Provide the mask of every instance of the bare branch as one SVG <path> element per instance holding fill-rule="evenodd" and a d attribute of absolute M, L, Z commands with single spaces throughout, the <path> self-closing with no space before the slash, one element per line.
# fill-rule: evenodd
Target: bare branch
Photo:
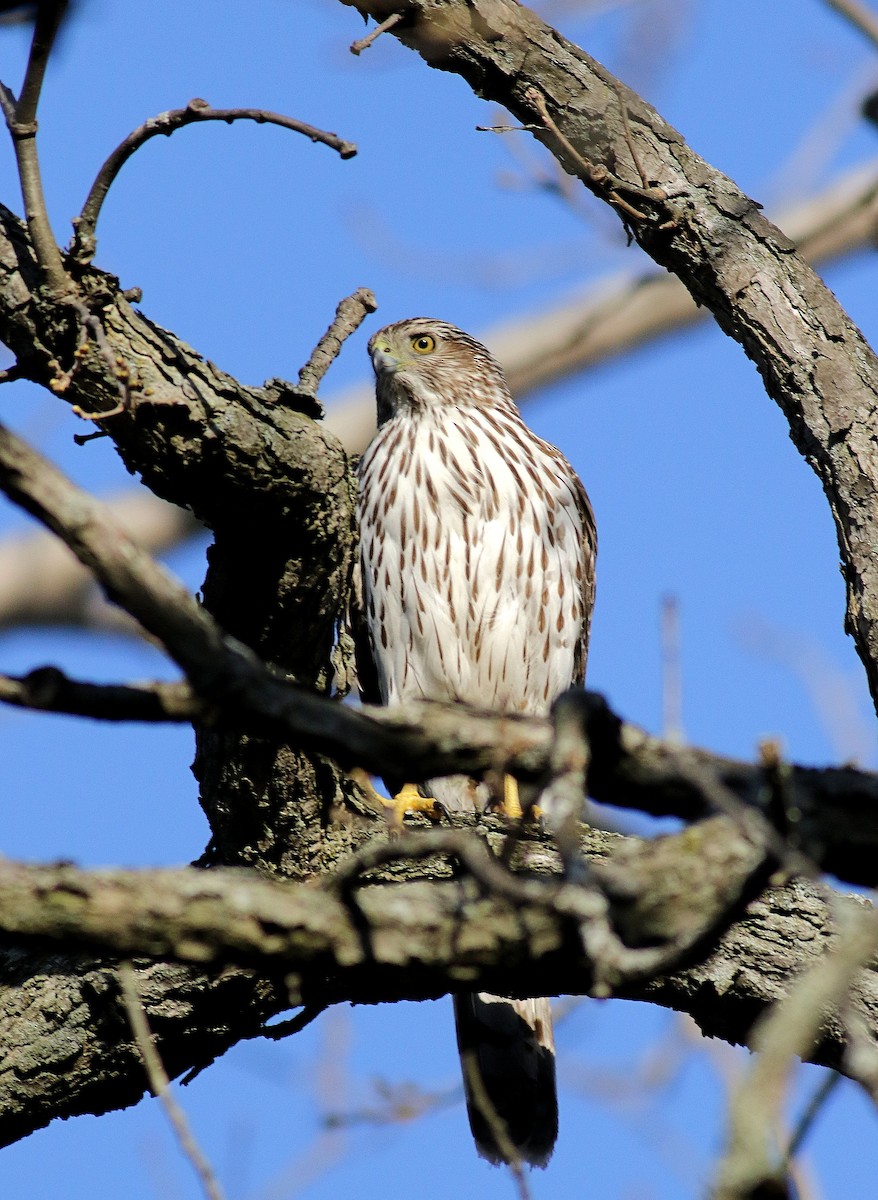
<path fill-rule="evenodd" d="M 48 217 L 36 144 L 37 126 L 37 110 L 45 72 L 57 32 L 66 12 L 67 0 L 52 0 L 37 5 L 34 30 L 27 69 L 20 97 L 10 112 L 8 94 L 4 109 L 16 156 L 27 222 L 37 259 L 52 290 L 59 296 L 72 292 L 72 284 L 64 268 L 59 250 Z"/>
<path fill-rule="evenodd" d="M 392 28 L 403 19 L 404 13 L 400 12 L 394 12 L 362 38 L 353 42 L 349 48 L 351 53 L 357 56 L 374 43 L 380 35 Z"/>
<path fill-rule="evenodd" d="M 0 1145 L 58 1116 L 131 1104 L 142 1095 L 128 1045 L 115 1028 L 93 1027 L 89 1006 L 73 1002 L 84 987 L 103 993 L 115 986 L 105 952 L 205 963 L 240 962 L 258 964 L 258 975 L 248 967 L 174 967 L 168 960 L 142 973 L 140 990 L 156 1014 L 156 1033 L 164 1061 L 175 1075 L 202 1066 L 233 1041 L 259 1033 L 269 1018 L 301 1003 L 310 1009 L 344 1000 L 359 1002 L 432 998 L 463 986 L 511 996 L 588 992 L 593 976 L 575 923 L 544 902 L 553 885 L 537 901 L 504 898 L 455 877 L 451 862 L 437 856 L 409 864 L 400 859 L 370 872 L 369 885 L 340 896 L 309 883 L 284 884 L 241 869 L 82 872 L 68 866 L 30 868 L 0 861 L 0 921 L 12 958 L 0 957 L 0 1023 L 8 1070 L 0 1074 Z M 757 898 L 705 959 L 672 976 L 626 985 L 621 995 L 690 1012 L 709 1036 L 745 1042 L 754 1016 L 788 993 L 798 972 L 827 954 L 833 935 L 824 894 L 805 882 L 794 882 Z M 754 853 L 729 824 L 660 841 L 668 855 L 656 859 L 657 846 L 585 829 L 581 851 L 591 860 L 613 858 L 624 878 L 641 880 L 644 910 L 630 925 L 636 936 L 664 939 L 708 905 L 724 908 L 730 875 L 739 875 Z M 533 828 L 519 847 L 516 867 L 527 873 L 559 870 L 548 838 Z M 831 1021 L 811 1059 L 839 1067 L 846 1048 L 846 1026 Z M 878 1031 L 878 971 L 866 970 L 855 1003 L 869 1029 Z M 44 1029 L 29 1017 L 44 995 L 48 1004 L 68 996 L 73 1014 L 67 1023 Z M 55 1079 L 32 1067 L 62 1052 L 69 1067 L 62 1094 Z M 506 831 L 498 818 L 480 818 L 476 828 L 498 850 Z M 104 957 L 93 961 L 72 953 L 71 946 L 104 945 Z M 471 840 L 475 817 L 451 822 Z M 624 897 L 613 914 L 627 930 Z M 506 875 L 514 885 L 540 882 Z M 27 986 L 28 1006 L 23 1010 L 20 987 Z M 844 899 L 845 907 L 861 908 L 859 899 Z M 24 939 L 38 939 L 28 954 Z"/>
<path fill-rule="evenodd" d="M 369 289 L 361 288 L 339 303 L 333 320 L 313 351 L 308 361 L 300 370 L 297 393 L 311 399 L 316 399 L 318 388 L 326 372 L 339 353 L 344 341 L 357 329 L 368 314 L 376 311 L 377 305 L 374 295 Z"/>
<path fill-rule="evenodd" d="M 223 1200 L 223 1195 L 211 1166 L 196 1141 L 185 1114 L 171 1093 L 170 1082 L 153 1038 L 138 990 L 135 972 L 130 962 L 124 962 L 119 965 L 118 974 L 124 1002 L 132 1032 L 147 1074 L 151 1090 L 161 1103 L 179 1143 L 182 1152 L 192 1166 L 208 1200 Z"/>
<path fill-rule="evenodd" d="M 56 667 L 41 667 L 21 677 L 0 675 L 0 702 L 23 708 L 80 716 L 108 721 L 188 722 L 205 716 L 205 710 L 186 684 L 158 682 L 133 685 L 95 684 L 72 680 Z"/>
<path fill-rule="evenodd" d="M 13 536 L 0 542 L 0 629 L 21 625 L 57 624 L 102 629 L 142 635 L 143 631 L 121 610 L 101 599 L 92 576 L 57 537 L 44 530 L 31 534 Z M 143 488 L 106 498 L 106 502 L 127 534 L 152 554 L 161 554 L 203 528 L 191 514 L 158 498 Z"/>
<path fill-rule="evenodd" d="M 255 108 L 214 109 L 204 100 L 195 98 L 185 108 L 164 112 L 150 119 L 129 134 L 102 165 L 93 183 L 80 215 L 73 222 L 75 231 L 71 251 L 73 258 L 82 265 L 91 262 L 96 248 L 95 229 L 102 205 L 111 186 L 125 162 L 147 141 L 158 135 L 168 136 L 187 125 L 208 121 L 220 121 L 230 124 L 238 120 L 251 120 L 261 124 L 273 124 L 304 135 L 337 151 L 343 160 L 356 156 L 357 148 L 353 143 L 341 139 L 336 135 L 279 113 Z"/>

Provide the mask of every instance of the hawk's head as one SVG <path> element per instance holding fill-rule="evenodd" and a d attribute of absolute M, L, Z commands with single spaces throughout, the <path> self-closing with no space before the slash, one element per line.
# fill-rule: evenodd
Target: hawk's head
<path fill-rule="evenodd" d="M 400 412 L 412 413 L 439 406 L 463 407 L 474 404 L 480 407 L 497 404 L 511 405 L 510 394 L 501 368 L 484 346 L 452 324 L 428 318 L 412 318 L 388 326 L 374 334 L 369 343 L 369 350 L 376 375 L 379 425 Z"/>

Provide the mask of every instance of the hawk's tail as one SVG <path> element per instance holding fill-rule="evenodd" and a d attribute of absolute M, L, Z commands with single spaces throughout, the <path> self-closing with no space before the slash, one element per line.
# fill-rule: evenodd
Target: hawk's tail
<path fill-rule="evenodd" d="M 558 1125 L 554 1042 L 549 999 L 510 1000 L 481 992 L 454 996 L 457 1037 L 462 1063 L 469 1121 L 479 1155 L 494 1163 L 505 1163 L 515 1156 L 533 1165 L 545 1166 L 554 1148 Z"/>

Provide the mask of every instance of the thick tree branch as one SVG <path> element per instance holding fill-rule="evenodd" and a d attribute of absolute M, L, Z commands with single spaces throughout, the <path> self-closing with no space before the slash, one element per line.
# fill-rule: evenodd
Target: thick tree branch
<path fill-rule="evenodd" d="M 756 363 L 768 390 L 787 416 L 794 442 L 821 479 L 835 520 L 848 590 L 847 623 L 865 667 L 874 702 L 878 704 L 878 498 L 878 445 L 873 438 L 878 390 L 878 359 L 835 299 L 789 241 L 729 179 L 697 156 L 659 115 L 594 60 L 514 0 L 406 0 L 405 18 L 389 31 L 436 68 L 457 72 L 482 96 L 503 104 L 553 152 L 567 171 L 616 208 L 633 237 L 661 265 L 673 271 Z M 399 7 L 395 0 L 342 0 L 379 22 Z"/>
<path fill-rule="evenodd" d="M 426 864 L 433 879 L 363 887 L 337 896 L 312 886 L 275 883 L 241 871 L 82 872 L 70 867 L 0 866 L 0 929 L 18 937 L 89 942 L 120 954 L 167 955 L 192 963 L 274 964 L 293 974 L 293 1004 L 436 997 L 460 985 L 522 996 L 539 992 L 581 994 L 593 987 L 594 964 L 584 952 L 575 922 L 540 899 L 538 890 L 511 900 L 451 879 L 449 864 Z M 823 957 L 834 940 L 827 903 L 813 886 L 796 882 L 754 901 L 707 961 L 662 979 L 621 987 L 621 995 L 649 999 L 692 1013 L 707 1031 L 734 1041 L 745 1041 L 753 1018 L 788 991 L 802 969 Z M 684 837 L 673 848 L 679 867 L 678 882 L 652 911 L 648 937 L 672 929 L 724 901 L 733 877 L 751 868 L 752 854 L 727 825 L 712 832 L 687 859 Z M 624 849 L 626 866 L 649 892 L 652 848 L 591 832 L 584 843 L 592 855 Z M 878 973 L 868 968 L 857 993 L 857 1007 L 874 1035 L 878 1025 Z M 812 1055 L 814 1061 L 838 1065 L 845 1041 L 840 1024 L 828 1019 Z M 524 861 L 532 871 L 557 862 L 535 841 L 526 844 Z M 695 896 L 689 885 L 697 875 L 702 885 Z M 0 1085 L 0 1128 L 4 1120 L 3 1091 Z M 858 899 L 842 902 L 856 908 Z"/>

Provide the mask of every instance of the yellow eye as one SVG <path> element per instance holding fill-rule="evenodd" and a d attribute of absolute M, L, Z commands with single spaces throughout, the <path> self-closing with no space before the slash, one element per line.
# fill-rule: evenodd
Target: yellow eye
<path fill-rule="evenodd" d="M 434 338 L 430 335 L 419 335 L 411 338 L 412 349 L 419 354 L 429 354 L 435 349 L 436 343 Z"/>

